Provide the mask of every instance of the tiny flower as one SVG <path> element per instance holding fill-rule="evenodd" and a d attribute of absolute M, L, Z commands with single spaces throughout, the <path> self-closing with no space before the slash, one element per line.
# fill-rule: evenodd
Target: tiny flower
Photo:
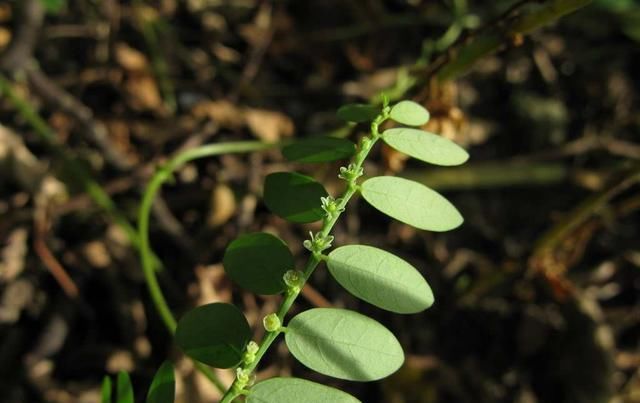
<path fill-rule="evenodd" d="M 247 346 L 245 352 L 243 356 L 243 362 L 248 365 L 254 362 L 256 357 L 256 353 L 258 352 L 259 348 L 258 344 L 253 341 L 250 341 Z"/>
<path fill-rule="evenodd" d="M 281 327 L 281 322 L 279 318 L 276 313 L 271 313 L 263 318 L 263 324 L 265 329 L 269 332 L 273 332 L 278 331 Z"/>
<path fill-rule="evenodd" d="M 319 253 L 326 249 L 330 248 L 334 238 L 332 235 L 323 236 L 321 233 L 316 233 L 315 235 L 310 231 L 310 240 L 305 240 L 302 245 L 307 249 L 313 253 Z"/>
<path fill-rule="evenodd" d="M 355 181 L 359 177 L 363 175 L 363 167 L 358 167 L 355 163 L 351 163 L 346 167 L 341 167 L 339 171 L 340 171 L 339 178 L 350 182 Z"/>
<path fill-rule="evenodd" d="M 299 291 L 303 284 L 304 280 L 303 274 L 301 271 L 293 270 L 289 270 L 283 275 L 283 280 L 287 287 L 294 290 Z"/>
<path fill-rule="evenodd" d="M 236 377 L 238 381 L 242 386 L 243 387 L 249 382 L 250 378 L 250 372 L 246 370 L 239 366 L 236 370 Z"/>
<path fill-rule="evenodd" d="M 344 207 L 338 207 L 342 199 L 337 199 L 337 200 L 330 196 L 325 197 L 321 197 L 322 207 L 328 217 L 332 217 L 336 214 L 344 211 Z"/>

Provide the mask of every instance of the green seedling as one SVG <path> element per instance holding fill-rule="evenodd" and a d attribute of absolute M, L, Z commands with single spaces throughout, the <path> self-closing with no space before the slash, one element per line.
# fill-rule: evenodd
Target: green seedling
<path fill-rule="evenodd" d="M 295 142 L 284 147 L 283 154 L 289 161 L 312 163 L 351 159 L 337 174 L 344 182 L 344 191 L 338 195 L 329 195 L 322 184 L 311 177 L 296 172 L 276 172 L 265 177 L 264 202 L 275 215 L 294 223 L 322 222 L 321 229 L 302 242 L 309 256 L 304 267 L 294 268 L 294 258 L 286 243 L 274 235 L 266 233 L 243 234 L 229 244 L 223 258 L 225 272 L 238 285 L 256 294 L 282 296 L 278 310 L 262 319 L 266 333 L 259 342 L 251 340 L 251 329 L 241 310 L 230 303 L 211 303 L 188 311 L 174 326 L 166 305 L 158 304 L 169 328 L 175 327 L 175 343 L 188 356 L 197 362 L 219 368 L 230 368 L 236 372 L 235 381 L 223 392 L 222 403 L 230 403 L 242 397 L 249 403 L 353 403 L 359 400 L 340 390 L 299 378 L 273 378 L 254 383 L 255 371 L 267 351 L 282 333 L 289 350 L 296 359 L 309 368 L 327 376 L 352 381 L 365 382 L 385 378 L 400 368 L 405 357 L 401 344 L 391 331 L 373 319 L 352 310 L 329 308 L 317 308 L 304 311 L 289 319 L 287 314 L 304 286 L 319 265 L 324 263 L 335 280 L 354 296 L 379 308 L 401 314 L 413 314 L 429 308 L 434 302 L 434 296 L 428 283 L 412 265 L 387 251 L 366 245 L 334 245 L 332 230 L 353 197 L 359 195 L 380 212 L 416 228 L 438 232 L 451 230 L 461 225 L 464 220 L 456 208 L 440 194 L 417 182 L 391 176 L 378 176 L 362 180 L 365 159 L 379 141 L 416 159 L 442 166 L 460 165 L 468 159 L 467 151 L 443 137 L 414 128 L 428 123 L 430 113 L 416 102 L 402 101 L 390 107 L 385 97 L 381 106 L 354 104 L 340 107 L 338 117 L 356 123 L 368 122 L 370 130 L 356 145 L 345 139 L 316 138 Z M 174 398 L 173 369 L 165 363 L 154 379 L 147 402 L 172 403 Z M 147 208 L 163 179 L 159 178 L 145 198 Z M 403 126 L 380 131 L 380 125 L 390 120 Z M 214 153 L 190 151 L 192 157 Z M 151 287 L 157 298 L 161 297 L 158 287 Z M 147 263 L 145 273 L 152 277 Z M 184 157 L 174 164 L 191 159 Z M 103 390 L 112 391 L 109 384 Z"/>

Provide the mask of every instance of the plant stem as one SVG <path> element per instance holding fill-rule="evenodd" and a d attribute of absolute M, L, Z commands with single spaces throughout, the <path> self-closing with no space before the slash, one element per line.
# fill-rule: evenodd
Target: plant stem
<path fill-rule="evenodd" d="M 299 288 L 289 288 L 284 299 L 281 303 L 277 311 L 277 315 L 281 323 L 284 323 L 284 318 L 293 304 L 306 283 L 319 263 L 323 260 L 321 252 L 312 252 L 303 270 L 303 282 Z M 362 142 L 357 153 L 352 159 L 352 163 L 354 167 L 353 171 L 357 172 L 361 169 L 364 162 L 370 151 L 380 137 L 378 128 L 388 117 L 388 109 L 387 108 L 371 123 L 371 137 L 369 142 Z M 358 190 L 357 177 L 347 180 L 347 186 L 343 194 L 339 199 L 336 213 L 328 216 L 323 222 L 323 226 L 320 232 L 320 236 L 326 238 L 330 233 L 340 216 L 345 207 Z M 271 332 L 267 332 L 262 339 L 254 360 L 240 367 L 246 375 L 252 374 L 260 361 L 271 345 L 282 331 L 282 329 Z M 244 385 L 237 378 L 224 395 L 220 403 L 229 403 L 239 396 L 248 392 L 244 389 Z"/>
<path fill-rule="evenodd" d="M 149 224 L 152 206 L 156 195 L 164 183 L 172 179 L 172 174 L 187 162 L 198 159 L 222 154 L 241 153 L 263 150 L 277 146 L 275 143 L 265 143 L 257 141 L 246 141 L 242 142 L 230 142 L 206 145 L 180 153 L 169 161 L 155 173 L 145 190 L 138 215 L 138 230 L 137 235 L 140 241 L 139 253 L 146 283 L 154 305 L 165 325 L 172 335 L 175 331 L 177 322 L 170 309 L 159 285 L 154 268 L 154 255 L 149 243 Z M 225 391 L 224 385 L 210 369 L 202 364 L 196 363 L 196 367 L 206 376 L 210 379 L 221 392 Z"/>

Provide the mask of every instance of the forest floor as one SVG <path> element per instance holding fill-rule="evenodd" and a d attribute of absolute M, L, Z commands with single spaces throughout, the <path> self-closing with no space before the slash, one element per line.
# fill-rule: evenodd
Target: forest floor
<path fill-rule="evenodd" d="M 420 101 L 433 115 L 426 128 L 460 144 L 472 155 L 468 164 L 454 168 L 429 168 L 386 147 L 374 152 L 366 174 L 393 174 L 418 180 L 445 194 L 465 217 L 463 226 L 449 233 L 423 233 L 383 216 L 355 199 L 336 230 L 336 244 L 358 243 L 381 246 L 405 258 L 424 274 L 434 291 L 437 303 L 425 313 L 403 316 L 385 313 L 350 296 L 323 269 L 316 272 L 295 310 L 318 306 L 348 307 L 370 315 L 392 329 L 407 351 L 407 362 L 393 377 L 374 383 L 347 383 L 314 374 L 295 361 L 282 345 L 270 352 L 257 377 L 291 374 L 342 388 L 365 402 L 476 402 L 563 403 L 640 402 L 640 114 L 638 110 L 640 83 L 640 2 L 601 0 L 526 35 L 505 36 L 500 48 L 458 71 L 453 68 L 463 46 L 544 6 L 545 1 L 340 1 L 178 0 L 145 1 L 16 0 L 0 2 L 0 381 L 0 403 L 97 402 L 103 375 L 130 371 L 137 396 L 141 400 L 156 369 L 167 357 L 177 361 L 179 402 L 216 401 L 217 392 L 175 348 L 148 295 L 131 232 L 145 186 L 156 169 L 178 152 L 201 144 L 252 139 L 270 142 L 331 133 L 357 139 L 367 128 L 343 125 L 334 113 L 341 104 L 374 100 L 381 93 Z M 235 301 L 256 330 L 263 316 L 275 309 L 279 296 L 257 297 L 240 289 L 225 277 L 221 262 L 226 245 L 241 233 L 267 230 L 278 234 L 303 262 L 302 242 L 316 224 L 292 225 L 270 214 L 260 197 L 265 174 L 293 168 L 317 178 L 334 194 L 340 190 L 339 163 L 310 166 L 287 163 L 277 150 L 222 156 L 186 164 L 154 204 L 150 242 L 164 266 L 159 280 L 175 314 L 210 301 Z M 225 383 L 233 380 L 232 371 L 219 371 Z M 103 196 L 109 196 L 116 208 L 109 208 Z"/>

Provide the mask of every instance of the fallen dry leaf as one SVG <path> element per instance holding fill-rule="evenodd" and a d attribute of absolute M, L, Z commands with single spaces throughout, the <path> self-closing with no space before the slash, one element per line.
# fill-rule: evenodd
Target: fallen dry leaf
<path fill-rule="evenodd" d="M 226 184 L 218 184 L 213 190 L 211 195 L 209 216 L 207 221 L 209 226 L 213 227 L 217 227 L 227 222 L 235 214 L 236 208 L 236 201 L 232 190 Z"/>
<path fill-rule="evenodd" d="M 222 127 L 233 129 L 238 129 L 244 125 L 244 118 L 241 109 L 229 101 L 223 100 L 219 100 L 217 101 L 207 101 L 198 103 L 192 110 L 193 115 L 197 118 L 209 118 Z"/>
<path fill-rule="evenodd" d="M 132 107 L 136 109 L 149 110 L 154 110 L 162 108 L 162 100 L 158 86 L 154 78 L 150 75 L 135 75 L 130 77 L 126 80 L 125 87 Z"/>
<path fill-rule="evenodd" d="M 251 131 L 260 139 L 267 142 L 275 142 L 279 140 L 283 137 L 288 137 L 294 134 L 294 126 L 292 120 L 287 116 L 279 112 L 254 109 L 247 109 L 245 113 L 247 123 Z"/>
<path fill-rule="evenodd" d="M 141 52 L 125 43 L 119 43 L 115 45 L 115 58 L 119 65 L 131 72 L 147 72 L 149 69 L 149 63 L 145 55 Z"/>

